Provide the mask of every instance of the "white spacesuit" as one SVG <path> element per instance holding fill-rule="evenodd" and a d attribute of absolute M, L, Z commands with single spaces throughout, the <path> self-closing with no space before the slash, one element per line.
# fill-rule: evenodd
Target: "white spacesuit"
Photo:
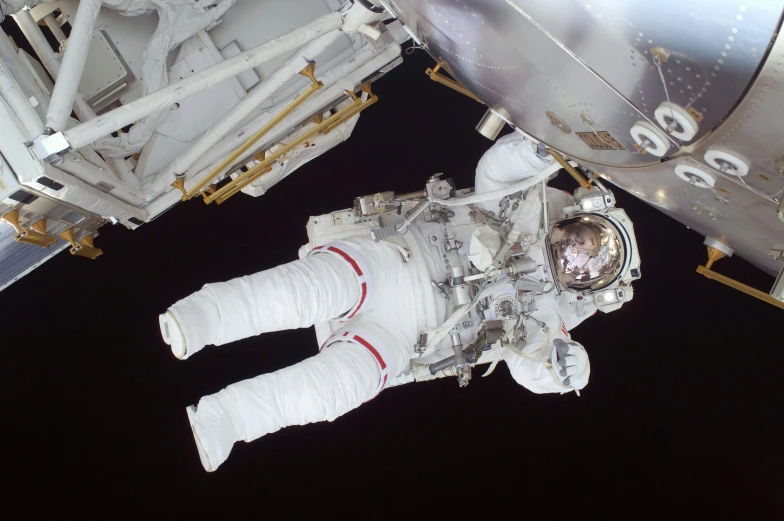
<path fill-rule="evenodd" d="M 269 331 L 316 326 L 320 353 L 295 365 L 231 385 L 186 409 L 203 466 L 212 472 L 226 459 L 236 440 L 250 441 L 288 426 L 335 419 L 379 394 L 387 386 L 456 375 L 461 386 L 468 384 L 475 365 L 489 363 L 488 375 L 500 361 L 505 361 L 515 381 L 535 393 L 580 391 L 588 382 L 590 368 L 585 348 L 570 339 L 569 331 L 597 310 L 611 312 L 633 297 L 631 282 L 639 276 L 639 260 L 632 225 L 624 211 L 614 208 L 614 196 L 601 186 L 571 195 L 545 186 L 559 168 L 553 159 L 520 134 L 512 134 L 498 140 L 478 164 L 475 192 L 455 190 L 451 182 L 434 175 L 420 193 L 396 195 L 390 191 L 355 199 L 354 208 L 312 218 L 308 222 L 309 243 L 300 250 L 300 260 L 223 283 L 212 284 L 173 305 L 160 319 L 163 337 L 177 358 L 186 359 L 208 345 L 220 345 Z"/>

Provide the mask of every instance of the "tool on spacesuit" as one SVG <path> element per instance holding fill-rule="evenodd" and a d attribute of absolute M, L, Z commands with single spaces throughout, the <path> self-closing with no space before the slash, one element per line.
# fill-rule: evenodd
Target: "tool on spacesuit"
<path fill-rule="evenodd" d="M 471 378 L 471 366 L 467 359 L 466 354 L 463 349 L 461 338 L 459 332 L 453 332 L 451 336 L 453 350 L 454 352 L 454 363 L 458 380 L 459 386 L 463 387 L 467 386 Z"/>
<path fill-rule="evenodd" d="M 444 359 L 429 365 L 430 374 L 434 375 L 455 366 L 460 387 L 465 387 L 471 379 L 471 366 L 477 362 L 484 351 L 488 349 L 505 334 L 502 320 L 495 321 L 486 321 L 477 336 L 476 340 L 466 347 L 463 347 L 459 333 L 453 332 L 451 337 L 454 354 Z"/>
<path fill-rule="evenodd" d="M 410 224 L 432 206 L 435 199 L 442 199 L 451 197 L 454 193 L 454 187 L 451 179 L 444 180 L 440 179 L 441 174 L 435 174 L 428 179 L 424 192 L 415 194 L 422 197 L 415 207 L 408 211 L 404 217 L 392 225 L 371 230 L 371 236 L 377 241 L 388 239 L 396 235 L 406 233 Z M 376 213 L 382 213 L 390 209 L 381 193 L 372 197 L 372 206 Z M 355 210 L 359 209 L 363 214 L 371 214 L 368 210 L 368 196 L 355 199 Z M 398 212 L 402 208 L 403 200 L 396 200 Z M 437 212 L 431 213 L 440 213 L 440 206 Z M 393 198 L 395 193 L 391 193 Z"/>
<path fill-rule="evenodd" d="M 405 217 L 397 223 L 394 226 L 396 233 L 401 234 L 406 232 L 409 225 L 421 214 L 425 211 L 431 202 L 429 198 L 427 198 L 418 203 L 418 204 L 414 209 L 407 213 Z"/>
<path fill-rule="evenodd" d="M 454 300 L 457 305 L 462 305 L 470 303 L 472 299 L 471 288 L 470 283 L 465 280 L 465 272 L 463 268 L 459 266 L 456 266 L 451 269 L 451 276 L 448 280 L 448 284 L 451 289 Z"/>

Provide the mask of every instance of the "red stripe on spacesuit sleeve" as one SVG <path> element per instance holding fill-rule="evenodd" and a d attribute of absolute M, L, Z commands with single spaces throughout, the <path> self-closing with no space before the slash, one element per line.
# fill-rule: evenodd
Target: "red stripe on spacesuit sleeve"
<path fill-rule="evenodd" d="M 333 246 L 329 246 L 328 250 L 338 254 L 344 258 L 348 262 L 349 262 L 352 267 L 359 276 L 363 276 L 363 273 L 357 263 L 347 254 L 341 250 Z"/>
<path fill-rule="evenodd" d="M 376 349 L 369 343 L 361 337 L 356 334 L 353 338 L 365 347 L 375 356 L 378 361 L 380 365 L 382 370 L 386 369 L 386 364 Z"/>

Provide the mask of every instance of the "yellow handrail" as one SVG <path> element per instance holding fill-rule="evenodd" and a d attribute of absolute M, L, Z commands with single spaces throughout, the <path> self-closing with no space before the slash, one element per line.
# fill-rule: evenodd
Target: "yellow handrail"
<path fill-rule="evenodd" d="M 182 197 L 183 201 L 189 200 L 199 193 L 203 187 L 207 185 L 260 139 L 292 112 L 309 98 L 317 91 L 323 87 L 323 83 L 316 80 L 313 74 L 314 68 L 314 63 L 309 63 L 299 74 L 310 78 L 312 82 L 309 88 L 298 96 L 278 114 L 256 132 L 239 147 L 230 154 L 216 167 L 206 176 L 187 191 L 184 188 L 184 182 L 178 185 L 179 179 L 172 183 L 173 187 L 183 190 L 184 193 Z"/>
<path fill-rule="evenodd" d="M 768 294 L 713 271 L 710 269 L 714 262 L 724 257 L 724 253 L 715 248 L 708 246 L 708 253 L 709 259 L 705 266 L 698 266 L 697 272 L 709 279 L 714 280 L 779 308 L 784 310 L 784 302 L 783 302 Z"/>
<path fill-rule="evenodd" d="M 446 77 L 438 72 L 442 65 L 437 63 L 433 69 L 429 68 L 425 71 L 426 75 L 432 80 L 437 82 L 473 99 L 479 103 L 483 103 L 478 97 L 465 87 L 456 81 Z"/>
<path fill-rule="evenodd" d="M 703 266 L 698 266 L 697 272 L 709 279 L 714 280 L 765 302 L 784 310 L 784 302 L 783 302 L 768 294 L 739 282 L 735 280 L 715 272 Z"/>
<path fill-rule="evenodd" d="M 241 190 L 246 186 L 268 171 L 272 163 L 304 142 L 326 129 L 331 129 L 373 104 L 378 100 L 377 96 L 372 95 L 363 103 L 353 92 L 345 91 L 352 99 L 351 104 L 337 112 L 314 127 L 295 140 L 270 155 L 246 172 L 242 173 L 234 180 L 208 196 L 204 197 L 205 204 L 209 204 L 216 200 L 219 205 Z"/>
<path fill-rule="evenodd" d="M 314 128 L 291 143 L 280 149 L 237 179 L 232 184 L 228 190 L 222 194 L 213 194 L 218 204 L 222 204 L 226 200 L 263 175 L 271 170 L 271 163 L 292 150 L 305 141 L 313 137 L 321 131 L 327 133 L 342 122 L 368 107 L 377 101 L 377 97 L 373 96 L 364 103 L 356 102 L 330 117 L 321 124 Z M 212 202 L 204 200 L 208 203 Z"/>
<path fill-rule="evenodd" d="M 557 152 L 551 148 L 546 149 L 564 169 L 579 183 L 581 187 L 586 189 L 591 187 L 592 180 L 587 180 L 569 164 L 567 160 Z"/>

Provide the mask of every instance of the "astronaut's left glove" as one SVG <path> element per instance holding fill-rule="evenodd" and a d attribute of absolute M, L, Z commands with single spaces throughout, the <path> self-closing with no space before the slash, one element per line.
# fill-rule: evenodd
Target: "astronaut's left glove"
<path fill-rule="evenodd" d="M 576 342 L 571 341 L 567 342 L 561 339 L 555 339 L 553 343 L 554 347 L 552 358 L 552 367 L 556 377 L 564 386 L 578 390 L 584 388 L 588 382 L 590 371 L 590 366 L 587 353 L 583 346 Z"/>

